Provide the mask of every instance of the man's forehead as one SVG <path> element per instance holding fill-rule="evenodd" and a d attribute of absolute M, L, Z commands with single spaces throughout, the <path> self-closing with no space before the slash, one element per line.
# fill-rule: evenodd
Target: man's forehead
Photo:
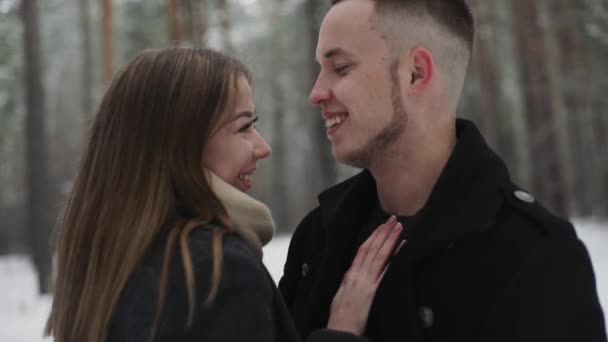
<path fill-rule="evenodd" d="M 330 48 L 323 51 L 317 51 L 317 55 L 319 56 L 320 54 L 320 61 L 318 56 L 317 59 L 316 57 L 318 63 L 319 62 L 324 60 L 331 59 L 341 57 L 351 58 L 355 55 L 351 52 L 342 47 L 338 46 L 339 47 Z"/>
<path fill-rule="evenodd" d="M 370 24 L 370 20 L 374 11 L 374 6 L 372 1 L 359 1 L 351 0 L 339 3 L 330 8 L 324 18 L 320 29 L 322 33 L 327 30 L 336 31 L 341 33 L 345 33 L 344 30 L 348 30 L 354 28 L 369 28 Z"/>
<path fill-rule="evenodd" d="M 371 1 L 361 1 L 351 0 L 336 4 L 328 12 L 321 25 L 316 53 L 316 57 L 321 60 L 342 56 L 351 57 L 355 55 L 364 38 L 374 39 L 378 32 L 374 33 L 370 19 L 373 12 L 373 6 Z"/>

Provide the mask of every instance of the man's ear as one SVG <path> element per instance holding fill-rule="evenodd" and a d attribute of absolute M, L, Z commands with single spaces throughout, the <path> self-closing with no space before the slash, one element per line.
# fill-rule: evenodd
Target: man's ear
<path fill-rule="evenodd" d="M 417 47 L 412 49 L 409 56 L 410 68 L 410 88 L 416 93 L 426 88 L 434 78 L 435 66 L 433 57 L 429 50 L 423 47 Z"/>

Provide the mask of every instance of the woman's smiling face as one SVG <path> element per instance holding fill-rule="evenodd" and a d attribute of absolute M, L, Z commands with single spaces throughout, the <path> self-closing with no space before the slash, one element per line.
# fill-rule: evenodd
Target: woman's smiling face
<path fill-rule="evenodd" d="M 258 118 L 255 113 L 251 88 L 245 77 L 240 76 L 237 81 L 236 88 L 234 94 L 235 98 L 228 103 L 234 103 L 232 110 L 226 113 L 221 121 L 220 127 L 215 130 L 204 152 L 203 162 L 206 167 L 229 184 L 244 192 L 248 191 L 253 186 L 253 174 L 257 167 L 257 161 L 268 157 L 271 152 L 269 145 L 256 129 L 255 124 Z"/>

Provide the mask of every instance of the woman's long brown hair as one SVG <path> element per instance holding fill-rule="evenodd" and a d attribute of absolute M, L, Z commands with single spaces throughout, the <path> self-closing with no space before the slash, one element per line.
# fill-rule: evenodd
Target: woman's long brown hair
<path fill-rule="evenodd" d="M 93 120 L 81 163 L 59 232 L 57 244 L 57 275 L 52 306 L 45 333 L 52 336 L 55 342 L 106 342 L 111 320 L 121 293 L 135 269 L 139 266 L 154 240 L 167 235 L 156 317 L 157 323 L 163 306 L 170 259 L 179 245 L 186 277 L 189 303 L 188 323 L 191 323 L 195 301 L 194 280 L 187 238 L 191 230 L 214 219 L 220 223 L 214 234 L 213 252 L 214 260 L 211 288 L 206 301 L 212 300 L 219 283 L 222 235 L 231 230 L 231 224 L 222 204 L 212 190 L 203 171 L 202 155 L 210 136 L 221 120 L 221 115 L 230 109 L 238 77 L 243 76 L 250 82 L 249 71 L 237 61 L 209 49 L 170 48 L 145 51 L 135 57 L 117 73 L 109 87 Z M 154 336 L 154 324 L 151 328 L 150 339 Z"/>

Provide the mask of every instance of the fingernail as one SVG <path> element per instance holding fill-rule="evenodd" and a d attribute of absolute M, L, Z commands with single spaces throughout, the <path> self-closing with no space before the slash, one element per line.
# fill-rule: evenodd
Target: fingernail
<path fill-rule="evenodd" d="M 394 226 L 395 231 L 396 230 L 400 230 L 404 227 L 403 226 L 400 222 L 398 223 Z"/>
<path fill-rule="evenodd" d="M 391 215 L 388 221 L 386 222 L 389 224 L 394 224 L 397 220 L 395 215 Z"/>
<path fill-rule="evenodd" d="M 405 238 L 404 241 L 403 239 L 395 250 L 394 254 L 392 255 L 396 255 L 406 242 Z"/>

